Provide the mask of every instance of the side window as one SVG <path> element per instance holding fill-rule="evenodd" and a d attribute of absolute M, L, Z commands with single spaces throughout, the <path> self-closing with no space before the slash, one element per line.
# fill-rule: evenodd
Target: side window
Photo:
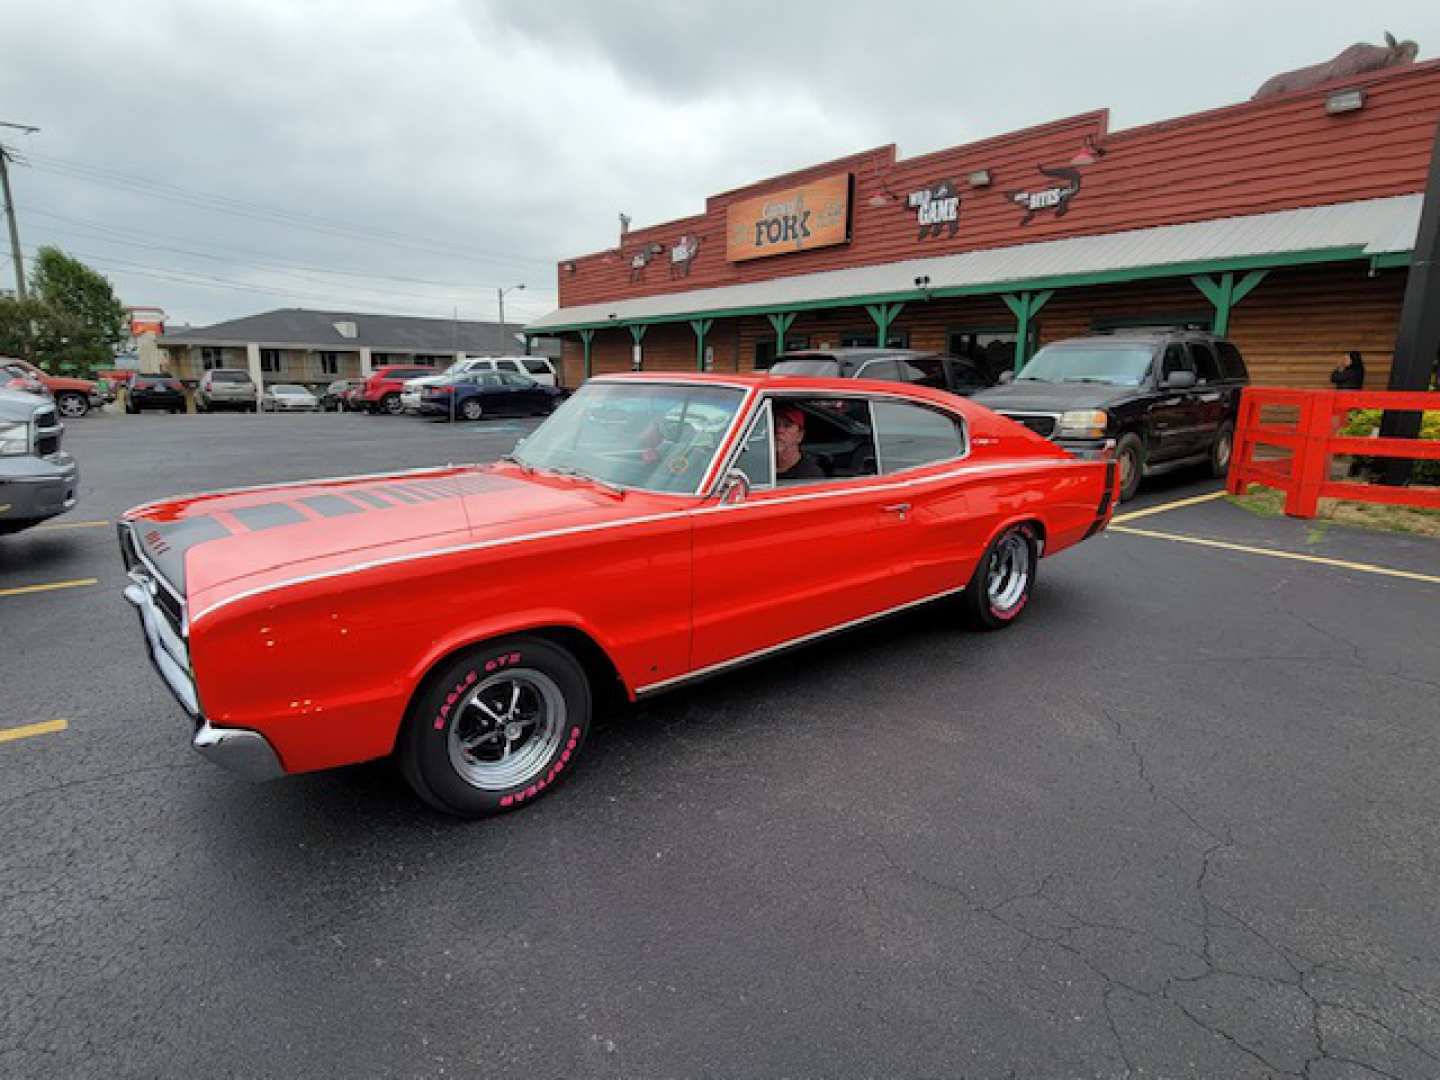
<path fill-rule="evenodd" d="M 523 361 L 523 365 L 526 371 L 533 375 L 547 375 L 552 373 L 550 366 L 545 360 L 539 359 L 528 359 Z"/>
<path fill-rule="evenodd" d="M 1222 371 L 1225 379 L 1235 381 L 1248 381 L 1248 373 L 1242 358 L 1237 348 L 1228 341 L 1216 342 Z"/>
<path fill-rule="evenodd" d="M 947 388 L 943 358 L 936 356 L 899 358 L 897 362 L 899 377 L 902 381 L 939 389 Z"/>
<path fill-rule="evenodd" d="M 747 436 L 740 452 L 735 461 L 735 466 L 745 474 L 754 489 L 774 487 L 774 453 L 771 440 L 771 403 L 767 401 L 763 405 Z"/>
<path fill-rule="evenodd" d="M 876 441 L 878 445 L 880 473 L 886 474 L 956 458 L 962 454 L 964 446 L 963 433 L 957 420 L 937 410 L 903 402 L 875 401 L 873 407 Z"/>
<path fill-rule="evenodd" d="M 1167 347 L 1164 354 L 1160 378 L 1162 382 L 1172 374 L 1177 372 L 1194 371 L 1184 349 L 1181 345 L 1173 344 Z"/>
<path fill-rule="evenodd" d="M 1212 349 L 1208 344 L 1201 342 L 1191 342 L 1190 347 L 1191 358 L 1197 373 L 1198 383 L 1217 383 L 1221 378 L 1219 367 Z"/>
<path fill-rule="evenodd" d="M 476 381 L 481 387 L 488 389 L 496 388 L 502 385 L 501 375 L 491 372 L 482 372 L 477 376 Z"/>
<path fill-rule="evenodd" d="M 502 371 L 509 372 L 518 373 L 520 369 L 518 363 L 513 360 L 501 360 L 496 362 L 497 369 Z"/>
<path fill-rule="evenodd" d="M 500 378 L 504 380 L 505 385 L 513 388 L 524 389 L 531 388 L 537 385 L 536 381 L 526 376 L 518 375 L 506 372 L 500 374 Z"/>
<path fill-rule="evenodd" d="M 860 378 L 893 381 L 901 381 L 902 377 L 899 365 L 894 359 L 881 359 L 868 362 L 857 371 L 856 377 Z"/>

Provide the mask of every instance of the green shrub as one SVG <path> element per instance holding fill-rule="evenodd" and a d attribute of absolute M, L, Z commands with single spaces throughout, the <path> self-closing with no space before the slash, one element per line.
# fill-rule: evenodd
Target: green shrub
<path fill-rule="evenodd" d="M 1340 429 L 1339 434 L 1346 437 L 1369 437 L 1380 427 L 1382 411 L 1377 409 L 1351 410 L 1346 422 Z M 1412 476 L 1413 482 L 1429 484 L 1440 484 L 1440 460 L 1416 461 Z M 1420 438 L 1440 440 L 1440 411 L 1427 411 L 1422 414 Z M 1357 457 L 1353 460 L 1357 466 L 1367 472 L 1379 471 L 1385 459 L 1371 457 Z"/>

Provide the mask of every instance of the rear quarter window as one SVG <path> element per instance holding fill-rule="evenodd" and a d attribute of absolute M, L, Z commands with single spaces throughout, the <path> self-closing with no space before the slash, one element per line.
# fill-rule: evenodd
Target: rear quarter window
<path fill-rule="evenodd" d="M 874 431 L 878 448 L 881 474 L 888 474 L 957 458 L 964 453 L 964 433 L 958 420 L 938 410 L 906 402 L 876 401 L 873 405 Z"/>
<path fill-rule="evenodd" d="M 1236 347 L 1228 342 L 1222 341 L 1216 343 L 1222 375 L 1226 380 L 1235 381 L 1248 381 L 1248 371 L 1241 355 Z"/>

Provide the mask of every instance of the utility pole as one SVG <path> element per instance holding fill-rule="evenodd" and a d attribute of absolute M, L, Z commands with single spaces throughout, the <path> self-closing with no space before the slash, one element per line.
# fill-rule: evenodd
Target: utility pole
<path fill-rule="evenodd" d="M 506 327 L 504 313 L 504 294 L 509 291 L 522 290 L 527 286 L 522 283 L 510 287 L 502 288 L 497 288 L 497 295 L 499 315 L 501 341 L 503 346 L 501 356 L 508 352 L 508 336 L 506 332 Z"/>
<path fill-rule="evenodd" d="M 10 186 L 7 167 L 11 152 L 0 143 L 0 189 L 3 193 L 16 281 L 16 295 L 21 302 L 27 299 L 24 272 L 23 258 L 14 207 L 14 201 Z M 0 126 L 19 130 L 26 134 L 37 133 L 40 129 L 33 126 L 0 121 Z"/>

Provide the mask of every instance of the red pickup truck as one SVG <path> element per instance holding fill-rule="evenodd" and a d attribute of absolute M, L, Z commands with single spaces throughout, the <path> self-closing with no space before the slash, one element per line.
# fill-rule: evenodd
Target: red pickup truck
<path fill-rule="evenodd" d="M 22 359 L 5 357 L 6 366 L 17 366 L 24 369 L 46 387 L 55 401 L 57 410 L 65 419 L 74 419 L 85 415 L 93 405 L 102 405 L 104 400 L 97 383 L 89 380 L 53 375 Z"/>
<path fill-rule="evenodd" d="M 405 411 L 401 400 L 401 394 L 405 380 L 438 374 L 433 367 L 410 365 L 387 365 L 376 369 L 366 380 L 358 395 L 358 408 L 371 413 L 386 412 L 396 416 Z"/>

